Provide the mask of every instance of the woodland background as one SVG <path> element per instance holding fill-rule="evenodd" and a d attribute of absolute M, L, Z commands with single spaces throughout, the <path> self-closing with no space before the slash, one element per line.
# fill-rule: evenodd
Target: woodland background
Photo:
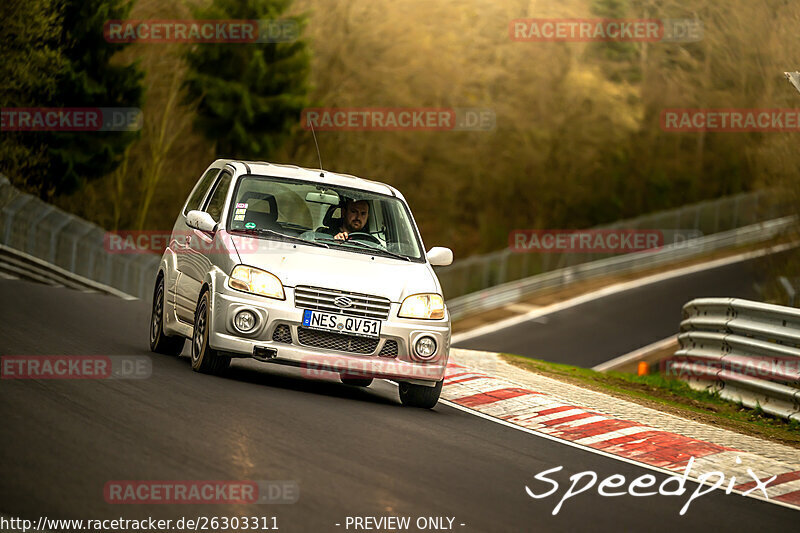
<path fill-rule="evenodd" d="M 586 227 L 734 193 L 779 185 L 794 191 L 799 160 L 796 133 L 678 133 L 661 131 L 660 111 L 668 107 L 800 108 L 800 96 L 783 77 L 783 71 L 800 69 L 800 2 L 793 0 L 403 0 L 185 1 L 137 0 L 129 5 L 118 1 L 86 0 L 79 10 L 67 0 L 6 0 L 0 12 L 7 23 L 0 36 L 4 66 L 0 66 L 0 105 L 5 107 L 64 102 L 79 71 L 97 68 L 100 79 L 116 68 L 128 73 L 118 102 L 138 101 L 145 115 L 142 131 L 98 140 L 117 143 L 103 162 L 79 165 L 54 159 L 54 150 L 79 150 L 74 137 L 2 133 L 0 139 L 2 169 L 14 183 L 108 229 L 169 229 L 184 199 L 204 168 L 217 157 L 250 157 L 317 168 L 317 157 L 310 132 L 300 129 L 298 110 L 305 106 L 344 107 L 481 107 L 495 111 L 497 128 L 490 132 L 318 132 L 325 168 L 391 183 L 407 196 L 427 245 L 448 245 L 460 257 L 504 248 L 510 229 Z M 283 52 L 291 56 L 292 80 L 279 96 L 285 112 L 277 123 L 229 122 L 225 116 L 208 119 L 209 95 L 217 94 L 238 112 L 244 74 L 226 71 L 217 46 L 238 50 L 251 45 L 134 44 L 112 47 L 90 32 L 107 19 L 237 18 L 244 8 L 279 16 L 297 16 L 304 27 L 300 44 L 264 47 L 257 76 L 271 76 L 270 59 Z M 603 17 L 622 18 L 692 18 L 703 22 L 704 39 L 695 43 L 536 43 L 511 41 L 508 30 L 512 18 Z M 253 129 L 255 143 L 243 150 L 226 141 L 235 129 Z M 84 79 L 81 91 L 109 93 Z M 109 57 L 95 57 L 104 46 Z M 91 153 L 107 153 L 105 144 Z"/>

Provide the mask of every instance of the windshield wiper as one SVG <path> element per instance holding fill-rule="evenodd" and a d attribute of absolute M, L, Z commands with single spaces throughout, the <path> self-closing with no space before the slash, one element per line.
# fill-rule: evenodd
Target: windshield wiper
<path fill-rule="evenodd" d="M 367 251 L 374 252 L 378 254 L 405 260 L 410 262 L 412 260 L 404 255 L 393 252 L 380 248 L 375 248 L 360 242 L 356 240 L 352 240 L 341 241 L 333 240 L 334 244 L 345 245 L 356 245 L 360 249 Z"/>
<path fill-rule="evenodd" d="M 258 235 L 269 235 L 282 238 L 290 241 L 313 246 L 328 248 L 330 248 L 330 246 L 324 243 L 306 240 L 299 237 L 284 234 L 274 230 L 263 228 L 255 228 L 253 229 L 236 229 L 230 231 L 245 233 L 254 233 Z"/>
<path fill-rule="evenodd" d="M 377 251 L 379 254 L 383 254 L 392 257 L 405 260 L 410 262 L 411 260 L 410 258 L 404 255 L 386 250 L 382 249 L 373 249 L 373 251 Z"/>

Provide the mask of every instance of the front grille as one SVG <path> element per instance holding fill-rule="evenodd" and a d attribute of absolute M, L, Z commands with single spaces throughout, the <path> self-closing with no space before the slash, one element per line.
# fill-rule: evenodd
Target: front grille
<path fill-rule="evenodd" d="M 379 340 L 343 334 L 321 331 L 303 327 L 298 327 L 298 341 L 303 345 L 345 352 L 365 354 L 372 354 L 376 350 Z"/>
<path fill-rule="evenodd" d="M 387 340 L 381 350 L 378 356 L 387 357 L 396 357 L 398 354 L 398 343 L 394 340 Z"/>
<path fill-rule="evenodd" d="M 329 289 L 301 286 L 297 286 L 295 290 L 295 305 L 299 308 L 308 309 L 354 316 L 384 320 L 388 318 L 391 304 L 389 299 L 376 296 Z M 333 300 L 339 297 L 347 297 L 352 303 L 351 307 L 338 307 Z"/>
<path fill-rule="evenodd" d="M 293 343 L 292 342 L 291 332 L 289 326 L 285 324 L 281 324 L 275 328 L 272 336 L 272 340 L 278 342 L 289 344 Z"/>

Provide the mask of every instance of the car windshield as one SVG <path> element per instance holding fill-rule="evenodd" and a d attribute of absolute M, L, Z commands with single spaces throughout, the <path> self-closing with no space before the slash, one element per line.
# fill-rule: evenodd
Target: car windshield
<path fill-rule="evenodd" d="M 244 176 L 239 180 L 232 202 L 227 227 L 231 232 L 247 232 L 266 239 L 297 239 L 355 253 L 375 254 L 405 260 L 420 260 L 422 255 L 418 236 L 405 204 L 396 197 L 322 183 L 261 176 Z M 346 240 L 333 238 L 343 231 L 349 233 Z"/>

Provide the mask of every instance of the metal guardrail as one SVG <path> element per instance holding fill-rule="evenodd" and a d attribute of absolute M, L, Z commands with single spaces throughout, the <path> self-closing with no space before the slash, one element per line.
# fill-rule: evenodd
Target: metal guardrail
<path fill-rule="evenodd" d="M 109 253 L 104 246 L 105 229 L 14 188 L 5 176 L 0 175 L 0 244 L 56 266 L 64 271 L 115 289 L 123 293 L 141 298 L 147 297 L 152 291 L 159 260 L 159 256 L 155 254 L 131 254 Z"/>
<path fill-rule="evenodd" d="M 115 296 L 124 299 L 134 299 L 136 298 L 114 288 L 83 277 L 25 253 L 0 244 L 0 273 L 51 285 L 62 286 L 86 292 L 97 292 Z"/>
<path fill-rule="evenodd" d="M 680 348 L 672 359 L 666 362 L 663 372 L 668 376 L 675 376 L 688 380 L 693 387 L 718 391 L 723 398 L 741 403 L 750 408 L 760 407 L 764 412 L 781 417 L 800 421 L 800 309 L 732 298 L 703 298 L 690 301 L 683 308 L 683 316 L 678 337 Z"/>
<path fill-rule="evenodd" d="M 630 230 L 658 230 L 663 233 L 666 245 L 702 236 L 707 236 L 795 214 L 797 210 L 786 197 L 771 191 L 759 191 L 750 193 L 744 193 L 645 215 L 593 228 L 597 230 L 619 229 Z M 450 266 L 435 268 L 447 299 L 453 301 L 463 296 L 507 283 L 608 258 L 608 254 L 575 253 L 549 254 L 517 253 L 508 248 L 491 253 L 457 260 Z"/>
<path fill-rule="evenodd" d="M 797 216 L 785 217 L 663 247 L 656 251 L 627 254 L 568 267 L 504 284 L 446 301 L 452 318 L 456 319 L 471 314 L 489 310 L 518 302 L 537 291 L 565 286 L 576 281 L 615 274 L 623 274 L 663 265 L 690 258 L 720 249 L 762 242 L 773 238 L 794 227 L 797 223 Z"/>

